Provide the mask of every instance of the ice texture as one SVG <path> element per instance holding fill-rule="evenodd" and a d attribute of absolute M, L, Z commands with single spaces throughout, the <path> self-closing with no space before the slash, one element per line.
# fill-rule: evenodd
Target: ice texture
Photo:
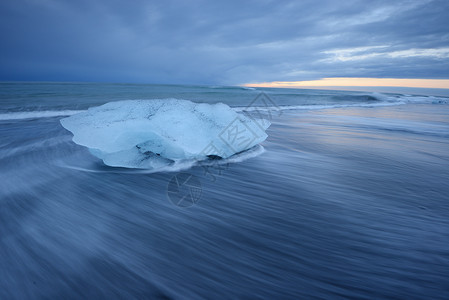
<path fill-rule="evenodd" d="M 153 100 L 135 100 L 111 102 L 68 117 L 61 120 L 62 126 L 73 133 L 73 141 L 80 145 L 88 147 L 91 153 L 101 159 L 106 165 L 118 167 L 156 169 L 178 162 L 188 160 L 203 160 L 213 158 L 227 158 L 235 154 L 251 148 L 265 140 L 267 136 L 265 131 L 271 124 L 266 120 L 256 119 L 244 114 L 238 113 L 227 105 L 222 103 L 213 104 L 195 103 L 187 100 L 171 99 L 157 99 Z"/>

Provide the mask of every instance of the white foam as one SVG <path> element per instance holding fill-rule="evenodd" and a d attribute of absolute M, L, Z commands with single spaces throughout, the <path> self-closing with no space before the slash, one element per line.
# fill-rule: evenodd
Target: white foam
<path fill-rule="evenodd" d="M 405 103 L 426 104 L 449 104 L 449 98 L 430 96 L 413 96 L 403 95 L 397 98 L 401 101 Z"/>
<path fill-rule="evenodd" d="M 25 119 L 46 118 L 50 117 L 69 116 L 82 112 L 84 111 L 78 110 L 63 110 L 59 111 L 32 111 L 16 112 L 12 112 L 0 114 L 0 120 L 18 120 Z"/>
<path fill-rule="evenodd" d="M 265 111 L 269 112 L 273 112 L 281 110 L 317 110 L 337 108 L 358 107 L 370 107 L 387 106 L 391 106 L 405 104 L 405 102 L 389 102 L 369 103 L 347 104 L 323 105 L 295 105 L 277 106 L 255 107 L 236 107 L 233 109 L 239 112 Z"/>
<path fill-rule="evenodd" d="M 393 96 L 377 93 L 372 93 L 373 96 L 380 101 L 364 103 L 330 104 L 319 104 L 297 105 L 268 106 L 256 107 L 257 106 L 245 107 L 234 107 L 234 110 L 241 112 L 246 112 L 261 111 L 272 112 L 288 110 L 316 110 L 340 108 L 363 107 L 376 107 L 391 106 L 409 104 L 449 104 L 449 98 L 430 96 L 419 96 L 403 95 Z"/>

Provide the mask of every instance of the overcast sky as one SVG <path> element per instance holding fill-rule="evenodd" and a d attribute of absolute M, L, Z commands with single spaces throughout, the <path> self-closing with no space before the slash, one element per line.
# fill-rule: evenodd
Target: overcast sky
<path fill-rule="evenodd" d="M 372 77 L 449 79 L 449 1 L 384 1 L 322 0 L 270 1 L 266 0 L 250 1 L 187 1 L 45 0 L 0 0 L 0 80 L 86 81 L 157 83 L 225 84 L 231 85 L 255 82 L 311 80 L 327 77 Z"/>

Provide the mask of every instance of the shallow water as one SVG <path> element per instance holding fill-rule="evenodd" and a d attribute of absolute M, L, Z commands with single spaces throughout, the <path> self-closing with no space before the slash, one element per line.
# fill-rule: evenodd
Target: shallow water
<path fill-rule="evenodd" d="M 197 166 L 180 172 L 192 174 L 200 180 L 202 190 L 198 202 L 187 208 L 174 206 L 168 195 L 169 182 L 178 172 L 145 173 L 141 171 L 106 167 L 85 149 L 71 142 L 71 134 L 60 126 L 58 117 L 7 119 L 0 122 L 0 299 L 26 298 L 137 297 L 178 299 L 217 298 L 416 298 L 447 299 L 449 292 L 449 107 L 444 104 L 405 104 L 403 105 L 296 110 L 283 110 L 281 115 L 273 115 L 268 139 L 263 143 L 266 152 L 250 159 L 208 168 Z M 66 103 L 59 109 L 78 109 Z M 301 102 L 290 105 L 308 105 Z"/>

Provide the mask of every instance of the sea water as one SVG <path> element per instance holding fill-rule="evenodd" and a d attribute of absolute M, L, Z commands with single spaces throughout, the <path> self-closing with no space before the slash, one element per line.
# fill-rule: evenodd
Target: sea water
<path fill-rule="evenodd" d="M 449 294 L 449 99 L 439 96 L 337 91 L 194 86 L 76 83 L 0 83 L 0 299 L 43 298 L 145 298 L 182 299 L 275 298 L 416 298 L 447 299 Z M 175 98 L 207 103 L 224 102 L 241 113 L 250 111 L 260 113 L 271 120 L 267 138 L 258 149 L 234 160 L 212 162 L 168 171 L 152 173 L 144 170 L 107 167 L 86 148 L 72 142 L 72 135 L 60 125 L 60 118 L 112 101 Z"/>

